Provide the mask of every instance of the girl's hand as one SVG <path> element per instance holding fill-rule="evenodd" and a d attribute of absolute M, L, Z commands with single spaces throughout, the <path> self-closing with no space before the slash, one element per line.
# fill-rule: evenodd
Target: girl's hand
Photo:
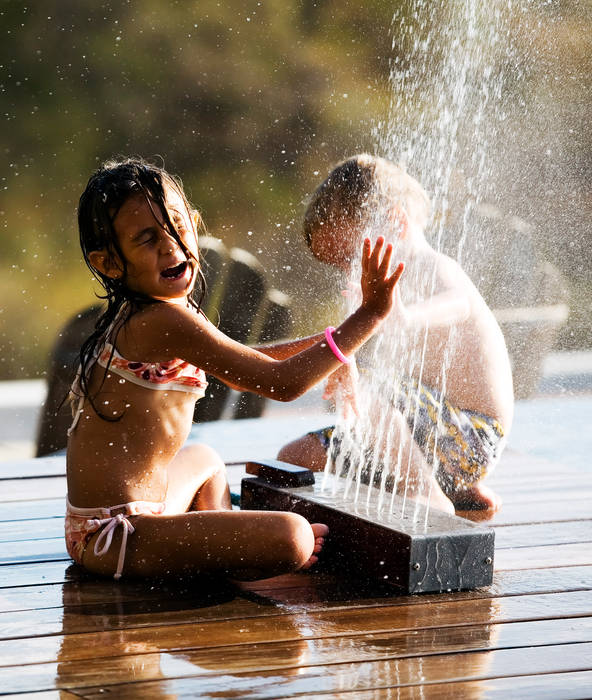
<path fill-rule="evenodd" d="M 404 264 L 400 262 L 394 273 L 390 275 L 390 266 L 393 250 L 392 243 L 387 245 L 381 258 L 385 237 L 379 236 L 372 250 L 370 238 L 366 238 L 363 243 L 361 284 L 362 292 L 362 308 L 380 318 L 384 318 L 391 311 L 393 304 L 393 293 L 396 285 L 404 269 Z"/>
<path fill-rule="evenodd" d="M 354 415 L 358 415 L 356 396 L 358 378 L 359 376 L 355 360 L 353 357 L 351 363 L 342 365 L 328 377 L 323 397 L 323 399 L 332 402 L 339 407 L 343 415 L 346 419 L 353 412 Z"/>

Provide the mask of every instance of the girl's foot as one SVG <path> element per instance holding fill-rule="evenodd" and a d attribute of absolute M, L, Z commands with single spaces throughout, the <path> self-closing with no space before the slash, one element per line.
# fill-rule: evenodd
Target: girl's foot
<path fill-rule="evenodd" d="M 301 570 L 306 570 L 308 569 L 318 562 L 318 555 L 321 551 L 324 543 L 324 537 L 328 534 L 329 530 L 327 525 L 319 523 L 310 524 L 315 537 L 315 542 L 313 552 L 306 563 L 302 566 Z"/>

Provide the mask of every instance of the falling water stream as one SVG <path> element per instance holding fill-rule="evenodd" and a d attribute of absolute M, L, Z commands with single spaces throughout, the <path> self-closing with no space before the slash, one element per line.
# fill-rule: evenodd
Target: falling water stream
<path fill-rule="evenodd" d="M 403 165 L 424 187 L 432 202 L 432 216 L 425 233 L 431 246 L 456 258 L 470 275 L 484 245 L 470 221 L 475 206 L 490 196 L 490 176 L 503 119 L 502 78 L 496 67 L 501 57 L 506 59 L 508 26 L 513 10 L 511 0 L 459 0 L 413 0 L 396 11 L 391 25 L 393 55 L 390 74 L 391 97 L 387 118 L 374 126 L 376 154 Z M 417 508 L 417 484 L 412 484 L 396 436 L 396 423 L 400 415 L 394 407 L 397 382 L 410 377 L 422 380 L 429 327 L 419 328 L 406 338 L 399 332 L 396 320 L 385 322 L 384 329 L 361 359 L 357 417 L 343 417 L 337 406 L 337 424 L 334 436 L 340 443 L 338 456 L 327 464 L 326 473 L 343 477 L 324 481 L 335 497 L 359 494 L 362 481 L 373 483 L 378 490 L 377 507 L 381 512 L 412 511 L 414 520 L 429 509 L 431 481 L 427 480 L 420 498 L 429 506 L 427 510 Z M 408 305 L 427 300 L 434 294 L 435 269 L 414 269 L 410 265 L 400 285 L 403 302 Z M 442 358 L 439 387 L 445 396 L 447 368 L 454 353 L 455 337 L 451 331 Z M 373 211 L 367 233 L 374 238 L 385 231 L 385 211 Z M 358 278 L 359 259 L 352 264 L 351 287 Z M 351 312 L 358 301 L 354 292 L 348 300 Z M 436 444 L 432 456 L 433 474 L 437 468 Z M 366 499 L 376 489 L 362 489 Z M 403 499 L 394 498 L 396 490 Z"/>

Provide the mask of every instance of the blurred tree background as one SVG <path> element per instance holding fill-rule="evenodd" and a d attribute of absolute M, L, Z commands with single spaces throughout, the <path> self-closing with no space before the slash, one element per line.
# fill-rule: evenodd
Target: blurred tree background
<path fill-rule="evenodd" d="M 307 197 L 337 160 L 360 150 L 376 151 L 372 128 L 387 114 L 390 97 L 389 72 L 394 55 L 405 50 L 391 35 L 393 3 L 382 0 L 244 0 L 240 2 L 138 0 L 86 3 L 76 0 L 4 1 L 0 6 L 0 93 L 2 97 L 0 235 L 0 379 L 41 376 L 56 332 L 68 317 L 93 300 L 93 289 L 79 253 L 75 217 L 77 200 L 92 170 L 103 160 L 116 155 L 144 155 L 182 177 L 190 199 L 201 211 L 210 233 L 261 255 L 279 288 L 294 293 L 298 331 L 307 332 L 323 323 L 336 294 L 336 276 L 311 258 L 300 237 L 300 222 Z M 563 347 L 592 346 L 590 323 L 591 253 L 589 223 L 592 210 L 591 48 L 592 11 L 590 2 L 526 0 L 517 6 L 512 41 L 514 54 L 504 86 L 518 135 L 515 146 L 508 126 L 507 174 L 499 173 L 500 205 L 536 224 L 548 239 L 548 253 L 570 279 L 574 313 L 562 339 Z M 412 11 L 412 1 L 404 1 L 401 12 Z"/>

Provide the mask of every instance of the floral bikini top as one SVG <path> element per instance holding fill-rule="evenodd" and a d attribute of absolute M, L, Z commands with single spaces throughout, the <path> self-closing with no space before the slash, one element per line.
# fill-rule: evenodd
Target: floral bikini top
<path fill-rule="evenodd" d="M 179 359 L 175 359 L 160 363 L 151 363 L 127 360 L 117 351 L 111 343 L 106 342 L 97 359 L 98 364 L 127 380 L 149 389 L 160 390 L 174 390 L 197 394 L 199 399 L 204 396 L 207 385 L 205 372 L 186 361 Z"/>
<path fill-rule="evenodd" d="M 126 360 L 107 339 L 96 357 L 96 362 L 108 370 L 128 381 L 152 390 L 172 390 L 195 394 L 197 399 L 203 398 L 208 384 L 204 371 L 181 359 L 173 359 L 166 362 L 154 363 Z M 70 397 L 73 401 L 78 397 L 78 405 L 74 413 L 73 422 L 68 432 L 69 436 L 77 425 L 84 403 L 84 396 L 80 389 L 80 375 L 80 366 L 70 392 Z M 118 320 L 116 319 L 104 335 L 109 338 Z"/>

